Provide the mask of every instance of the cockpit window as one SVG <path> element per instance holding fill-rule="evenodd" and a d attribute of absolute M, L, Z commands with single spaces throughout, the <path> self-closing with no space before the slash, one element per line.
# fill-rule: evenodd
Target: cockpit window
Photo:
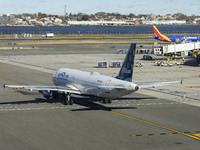
<path fill-rule="evenodd" d="M 59 71 L 56 71 L 53 76 L 54 77 L 56 77 L 57 76 Z"/>

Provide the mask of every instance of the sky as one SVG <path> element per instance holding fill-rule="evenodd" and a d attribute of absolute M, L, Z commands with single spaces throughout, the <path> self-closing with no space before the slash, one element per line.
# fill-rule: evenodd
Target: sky
<path fill-rule="evenodd" d="M 88 14 L 94 14 L 97 12 L 104 12 L 113 13 L 128 14 L 132 13 L 137 15 L 140 14 L 160 14 L 158 15 L 174 14 L 179 12 L 188 15 L 200 15 L 200 9 L 199 0 L 0 0 L 0 14 L 13 14 L 32 13 L 36 13 L 40 12 L 48 14 L 60 15 L 64 15 L 64 9 L 66 4 L 66 12 L 69 13 L 76 14 L 80 12 Z"/>

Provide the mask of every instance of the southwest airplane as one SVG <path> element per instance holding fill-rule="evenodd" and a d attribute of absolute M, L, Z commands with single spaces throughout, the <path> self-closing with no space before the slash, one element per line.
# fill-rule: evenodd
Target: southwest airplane
<path fill-rule="evenodd" d="M 193 42 L 200 41 L 200 36 L 168 36 L 161 34 L 157 28 L 155 27 L 157 26 L 153 26 L 153 29 L 155 37 L 154 38 L 161 41 L 170 42 L 183 42 L 181 41 Z"/>
<path fill-rule="evenodd" d="M 4 87 L 13 88 L 19 88 L 26 89 L 31 91 L 36 90 L 43 94 L 44 97 L 48 99 L 51 98 L 56 99 L 61 96 L 67 106 L 69 104 L 72 105 L 73 101 L 70 94 L 76 94 L 86 96 L 92 96 L 102 98 L 104 103 L 112 103 L 111 99 L 116 98 L 132 93 L 136 91 L 140 88 L 146 88 L 165 85 L 169 83 L 173 83 L 178 81 L 157 82 L 135 83 L 132 82 L 132 78 L 134 62 L 135 54 L 136 44 L 131 44 L 125 58 L 121 68 L 117 76 L 113 77 L 103 75 L 97 72 L 89 72 L 77 70 L 66 68 L 62 68 L 56 71 L 53 76 L 52 80 L 55 86 L 45 85 L 4 85 Z"/>

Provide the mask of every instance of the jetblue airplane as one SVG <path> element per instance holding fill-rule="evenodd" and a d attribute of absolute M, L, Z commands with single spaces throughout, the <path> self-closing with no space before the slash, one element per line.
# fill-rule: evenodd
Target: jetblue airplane
<path fill-rule="evenodd" d="M 32 90 L 36 90 L 43 94 L 44 97 L 48 99 L 51 98 L 56 99 L 61 96 L 66 105 L 72 105 L 73 101 L 70 94 L 74 94 L 86 96 L 92 96 L 102 98 L 104 103 L 112 103 L 111 99 L 117 98 L 126 95 L 130 94 L 136 91 L 140 88 L 147 88 L 151 87 L 167 85 L 169 83 L 173 83 L 178 81 L 156 82 L 147 82 L 133 83 L 132 80 L 133 69 L 134 63 L 136 44 L 131 44 L 125 58 L 122 66 L 117 76 L 113 77 L 103 75 L 97 72 L 89 72 L 77 70 L 66 68 L 62 68 L 56 71 L 53 76 L 52 80 L 54 84 L 53 86 L 47 85 L 4 85 L 4 87 L 13 88 L 20 88 L 32 91 Z"/>
<path fill-rule="evenodd" d="M 157 26 L 153 26 L 153 29 L 155 37 L 154 38 L 161 41 L 170 42 L 183 42 L 181 41 L 193 42 L 200 41 L 200 36 L 168 36 L 161 34 L 157 28 L 155 27 Z"/>

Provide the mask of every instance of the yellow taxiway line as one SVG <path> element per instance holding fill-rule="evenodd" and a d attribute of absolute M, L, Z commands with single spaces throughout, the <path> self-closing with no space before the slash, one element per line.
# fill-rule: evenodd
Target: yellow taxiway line
<path fill-rule="evenodd" d="M 0 79 L 14 83 L 20 85 L 24 85 L 24 84 L 14 81 L 1 77 L 0 78 Z"/>
<path fill-rule="evenodd" d="M 195 136 L 187 134 L 188 133 L 181 132 L 170 128 L 166 127 L 153 123 L 143 120 L 133 117 L 123 114 L 113 111 L 108 111 L 114 114 L 128 118 L 134 120 L 148 124 L 154 126 L 164 129 L 175 132 L 175 133 L 185 135 L 186 136 L 197 140 L 200 141 L 200 137 Z M 147 134 L 143 134 L 146 136 L 147 136 Z"/>
<path fill-rule="evenodd" d="M 200 86 L 187 86 L 187 88 L 200 88 Z"/>
<path fill-rule="evenodd" d="M 200 141 L 200 137 L 198 136 L 190 135 L 186 133 L 182 132 L 169 128 L 153 123 L 143 120 L 136 118 L 123 114 L 113 111 L 108 111 L 114 114 L 128 118 L 134 120 L 148 124 L 154 126 L 165 129 L 171 131 L 175 132 L 175 133 L 184 135 L 197 140 Z M 14 81 L 1 77 L 0 78 L 0 79 L 11 82 L 16 84 L 23 85 L 24 85 L 24 84 Z M 148 136 L 148 134 L 144 134 L 143 136 Z"/>
<path fill-rule="evenodd" d="M 161 133 L 147 134 L 137 134 L 133 135 L 135 134 L 129 136 L 135 136 L 133 137 L 140 136 L 149 136 L 162 135 L 167 135 L 180 134 L 176 132 L 173 132 L 169 133 Z M 192 134 L 197 137 L 200 137 L 200 133 L 199 135 L 200 131 L 192 131 L 190 132 L 184 132 L 182 133 L 187 133 L 188 135 L 188 133 Z M 194 134 L 195 133 L 197 134 Z"/>
<path fill-rule="evenodd" d="M 24 85 L 24 84 L 11 80 L 1 77 L 0 78 L 0 79 L 14 83 L 20 85 Z M 23 88 L 9 88 L 15 90 L 19 90 Z"/>

